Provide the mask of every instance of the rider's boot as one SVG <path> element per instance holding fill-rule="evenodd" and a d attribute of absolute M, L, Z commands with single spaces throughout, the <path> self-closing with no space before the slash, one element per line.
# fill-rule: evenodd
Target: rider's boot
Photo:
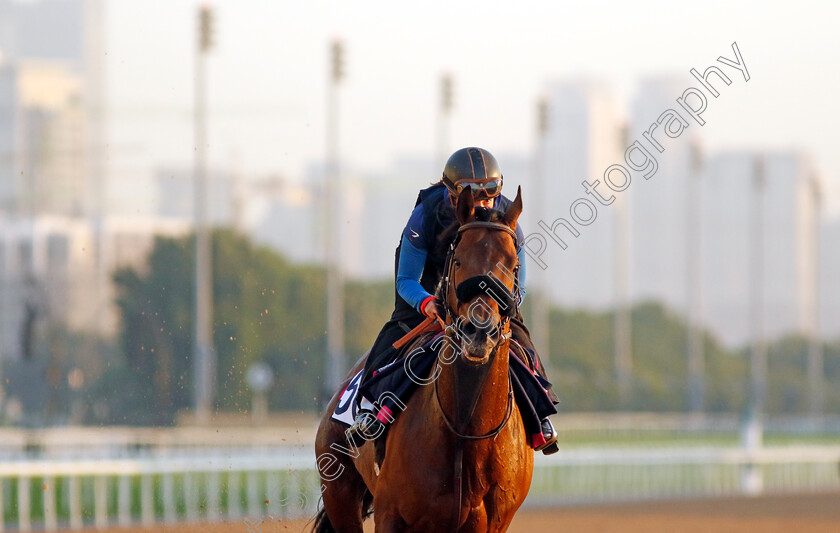
<path fill-rule="evenodd" d="M 534 449 L 537 451 L 542 451 L 544 455 L 549 455 L 559 451 L 559 447 L 557 444 L 558 435 L 549 418 L 547 417 L 541 420 L 541 431 L 546 443 Z"/>

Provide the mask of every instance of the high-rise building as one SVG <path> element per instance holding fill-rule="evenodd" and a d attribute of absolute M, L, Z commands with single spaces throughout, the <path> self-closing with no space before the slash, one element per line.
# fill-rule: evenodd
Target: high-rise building
<path fill-rule="evenodd" d="M 606 86 L 596 81 L 579 80 L 557 83 L 550 91 L 548 128 L 545 138 L 546 154 L 544 164 L 546 191 L 529 191 L 530 198 L 540 195 L 547 199 L 545 224 L 551 227 L 561 217 L 573 225 L 579 233 L 577 237 L 556 225 L 567 246 L 565 250 L 551 241 L 542 258 L 547 266 L 546 272 L 552 300 L 560 305 L 605 308 L 612 305 L 616 298 L 616 210 L 621 208 L 622 199 L 615 200 L 612 205 L 602 205 L 586 193 L 583 181 L 601 180 L 600 191 L 608 198 L 611 192 L 603 186 L 603 174 L 612 164 L 620 163 L 623 121 L 620 109 Z M 579 220 L 585 220 L 585 225 L 574 222 L 573 205 L 580 198 L 590 201 L 596 212 L 578 208 Z M 525 222 L 536 232 L 538 223 L 526 215 Z M 539 268 L 533 261 L 528 264 L 528 269 Z"/>
<path fill-rule="evenodd" d="M 401 234 L 414 208 L 419 191 L 428 187 L 440 180 L 445 161 L 436 164 L 427 158 L 403 156 L 395 159 L 387 170 L 349 173 L 342 194 L 344 198 L 343 211 L 344 219 L 342 241 L 345 273 L 350 277 L 371 279 L 394 278 L 394 253 L 401 240 Z M 528 162 L 522 156 L 514 154 L 495 153 L 504 177 L 504 194 L 513 200 L 518 185 L 527 182 Z M 431 174 L 427 169 L 441 167 Z M 527 232 L 529 224 L 522 218 Z"/>
<path fill-rule="evenodd" d="M 242 213 L 239 226 L 257 242 L 276 250 L 292 261 L 299 262 L 314 263 L 321 257 L 320 252 L 322 247 L 316 237 L 317 191 L 315 187 L 294 182 L 277 177 L 272 177 L 267 179 L 253 181 L 248 185 L 241 209 Z"/>
<path fill-rule="evenodd" d="M 195 190 L 195 181 L 193 169 L 188 168 L 161 168 L 156 172 L 155 179 L 156 188 L 153 201 L 155 208 L 151 211 L 155 216 L 193 221 L 195 216 L 194 208 Z M 207 172 L 208 216 L 209 222 L 214 225 L 232 225 L 234 221 L 234 209 L 236 199 L 232 175 L 228 172 L 216 169 L 211 169 Z M 137 199 L 136 194 L 133 199 L 128 197 L 122 202 L 117 202 L 123 204 L 121 211 L 127 212 L 131 201 L 136 203 Z"/>
<path fill-rule="evenodd" d="M 836 339 L 840 337 L 840 278 L 837 274 L 840 270 L 840 219 L 834 219 L 823 223 L 820 234 L 820 255 L 821 259 L 819 269 L 819 291 L 820 315 L 818 321 L 820 325 L 819 331 L 825 339 Z"/>
<path fill-rule="evenodd" d="M 630 139 L 639 141 L 657 159 L 658 169 L 648 180 L 638 174 L 629 190 L 631 219 L 631 293 L 634 301 L 657 300 L 681 311 L 686 309 L 688 285 L 687 272 L 689 223 L 688 216 L 691 211 L 686 202 L 699 200 L 690 196 L 689 180 L 695 178 L 692 167 L 692 145 L 698 142 L 700 125 L 692 124 L 677 138 L 671 139 L 663 132 L 663 126 L 657 126 L 650 134 L 661 144 L 662 153 L 642 137 L 666 111 L 676 106 L 675 100 L 690 83 L 684 77 L 650 77 L 641 82 L 631 105 Z"/>
<path fill-rule="evenodd" d="M 9 0 L 0 0 L 0 53 L 7 63 L 27 59 L 58 60 L 68 63 L 76 70 L 81 70 L 84 59 L 83 41 L 85 0 L 37 0 L 31 1 Z"/>
<path fill-rule="evenodd" d="M 0 209 L 7 212 L 73 215 L 83 213 L 88 189 L 85 150 L 85 115 L 82 98 L 83 80 L 65 64 L 52 61 L 27 60 L 0 66 Z"/>
<path fill-rule="evenodd" d="M 94 247 L 96 229 L 91 221 L 85 218 L 50 215 L 40 215 L 31 217 L 15 216 L 0 217 L 0 350 L 0 358 L 15 358 L 25 355 L 24 342 L 28 328 L 43 324 L 59 324 L 73 331 L 95 332 L 107 336 L 115 335 L 118 322 L 113 286 L 109 283 L 99 284 Z M 104 221 L 101 232 L 108 253 L 104 257 L 105 272 L 128 266 L 142 271 L 145 267 L 147 254 L 153 248 L 155 235 L 178 236 L 186 234 L 191 228 L 183 221 L 135 217 L 111 217 Z"/>
<path fill-rule="evenodd" d="M 357 183 L 358 197 L 361 202 L 355 213 L 357 224 L 350 223 L 348 229 L 358 234 L 359 249 L 356 251 L 359 261 L 349 273 L 351 276 L 369 278 L 394 278 L 394 254 L 401 238 L 401 233 L 414 207 L 418 191 L 428 186 L 430 180 L 427 176 L 424 181 L 412 181 L 409 176 L 399 176 L 394 173 L 384 173 L 379 175 L 370 175 Z"/>
<path fill-rule="evenodd" d="M 764 336 L 771 338 L 787 333 L 809 331 L 815 267 L 813 223 L 815 207 L 811 167 L 805 157 L 800 153 L 776 151 L 766 153 L 741 151 L 719 153 L 710 158 L 702 180 L 702 281 L 704 305 L 703 320 L 714 332 L 732 346 L 751 340 L 754 291 L 751 284 L 758 283 L 761 312 L 759 316 Z M 757 176 L 764 176 L 759 184 Z"/>

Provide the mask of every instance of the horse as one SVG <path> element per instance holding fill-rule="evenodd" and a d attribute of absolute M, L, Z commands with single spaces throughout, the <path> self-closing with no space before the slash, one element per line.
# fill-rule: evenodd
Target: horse
<path fill-rule="evenodd" d="M 534 460 L 519 411 L 513 404 L 513 391 L 508 373 L 510 342 L 509 316 L 511 303 L 515 309 L 517 260 L 515 228 L 522 210 L 521 189 L 505 214 L 496 213 L 488 220 L 478 220 L 471 191 L 463 190 L 456 202 L 457 234 L 447 254 L 446 266 L 436 293 L 445 313 L 444 347 L 440 352 L 428 384 L 415 391 L 388 431 L 384 457 L 377 461 L 375 446 L 370 440 L 357 447 L 347 443 L 344 426 L 330 418 L 341 394 L 334 395 L 318 428 L 315 447 L 322 488 L 322 509 L 317 513 L 312 532 L 361 533 L 363 520 L 370 516 L 372 507 L 376 533 L 453 531 L 461 533 L 506 531 L 529 490 Z M 364 357 L 355 364 L 340 391 L 363 366 Z"/>

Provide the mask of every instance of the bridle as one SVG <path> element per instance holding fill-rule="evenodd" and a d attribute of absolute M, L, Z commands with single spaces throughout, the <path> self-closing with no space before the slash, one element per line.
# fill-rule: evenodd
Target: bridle
<path fill-rule="evenodd" d="M 460 319 L 450 308 L 447 300 L 451 283 L 454 254 L 464 232 L 471 229 L 488 229 L 506 232 L 513 238 L 515 250 L 518 244 L 518 239 L 514 230 L 502 223 L 485 221 L 474 221 L 462 225 L 458 228 L 456 236 L 450 244 L 444 263 L 444 275 L 441 281 L 441 293 L 444 298 L 444 322 L 451 318 L 455 320 Z M 498 327 L 503 328 L 509 321 L 512 315 L 521 303 L 521 298 L 518 275 L 520 266 L 518 256 L 512 272 L 514 282 L 513 295 L 509 299 L 514 305 L 514 309 L 510 309 L 508 313 L 502 313 L 502 318 Z M 494 289 L 501 291 L 508 291 L 505 286 L 496 283 Z"/>
<path fill-rule="evenodd" d="M 481 435 L 470 435 L 459 432 L 449 419 L 441 404 L 438 389 L 438 380 L 435 380 L 434 393 L 438 408 L 447 427 L 456 437 L 454 475 L 454 486 L 457 491 L 456 505 L 453 520 L 453 531 L 455 531 L 460 521 L 460 513 L 462 494 L 463 445 L 464 440 L 476 441 L 495 437 L 501 433 L 511 417 L 513 406 L 513 389 L 509 376 L 507 405 L 504 417 L 498 426 L 489 432 Z M 513 238 L 515 249 L 518 242 L 515 231 L 506 225 L 498 222 L 480 221 L 475 221 L 461 225 L 458 229 L 457 234 L 450 245 L 445 259 L 444 276 L 441 281 L 440 289 L 444 300 L 445 323 L 453 324 L 461 318 L 449 307 L 449 292 L 453 276 L 452 270 L 454 254 L 464 232 L 471 229 L 488 229 L 506 232 Z M 496 327 L 499 328 L 499 338 L 491 353 L 491 358 L 495 356 L 501 344 L 510 337 L 509 322 L 521 303 L 518 276 L 520 264 L 517 256 L 516 264 L 512 272 L 514 280 L 513 297 L 505 299 L 515 307 L 503 313 L 499 323 Z M 507 290 L 506 286 L 496 283 L 496 290 Z M 490 276 L 481 276 L 489 279 Z"/>
<path fill-rule="evenodd" d="M 449 292 L 453 277 L 452 271 L 454 254 L 464 232 L 471 229 L 488 229 L 508 233 L 513 239 L 515 248 L 518 240 L 514 230 L 502 223 L 485 221 L 475 221 L 461 225 L 458 229 L 457 234 L 450 245 L 445 260 L 445 274 L 441 282 L 441 293 L 444 298 L 444 321 L 448 323 L 450 319 L 461 320 L 450 307 L 448 300 Z M 511 416 L 513 399 L 513 390 L 509 383 L 509 391 L 506 411 L 502 421 L 496 428 L 489 432 L 481 435 L 469 435 L 460 433 L 448 418 L 440 403 L 437 384 L 435 379 L 435 396 L 442 415 L 448 429 L 459 438 L 469 440 L 480 440 L 495 437 L 501 432 Z M 491 354 L 491 358 L 495 356 L 501 344 L 509 338 L 510 334 L 507 327 L 511 318 L 521 301 L 519 290 L 518 274 L 520 265 L 518 258 L 512 272 L 514 277 L 514 295 L 512 299 L 516 308 L 503 314 L 497 327 L 500 333 L 499 339 L 494 346 Z M 497 283 L 495 289 L 507 291 L 507 288 Z M 504 333 L 507 328 L 508 333 Z"/>

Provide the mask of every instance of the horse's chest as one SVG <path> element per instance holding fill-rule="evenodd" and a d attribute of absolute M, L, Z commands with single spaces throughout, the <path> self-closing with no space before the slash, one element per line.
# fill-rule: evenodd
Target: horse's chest
<path fill-rule="evenodd" d="M 484 449 L 474 453 L 468 453 L 465 449 L 463 471 L 464 483 L 470 490 L 469 492 L 482 497 L 494 487 L 499 486 L 504 488 L 508 486 L 518 485 L 522 472 L 518 454 L 500 442 L 496 441 Z"/>

